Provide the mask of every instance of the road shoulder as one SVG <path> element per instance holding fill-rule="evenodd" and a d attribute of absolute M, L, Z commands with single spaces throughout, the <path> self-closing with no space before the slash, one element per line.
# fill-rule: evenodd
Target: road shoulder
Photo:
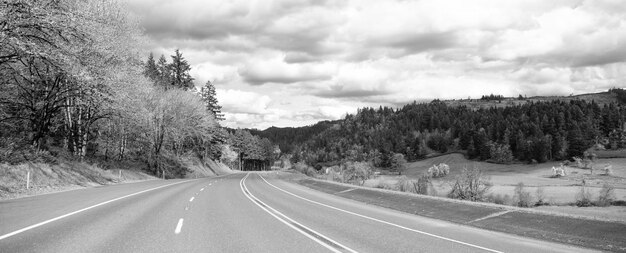
<path fill-rule="evenodd" d="M 516 208 L 509 208 L 505 206 L 459 201 L 383 190 L 360 187 L 306 178 L 289 180 L 309 188 L 349 199 L 426 217 L 472 226 L 485 229 L 513 234 L 544 240 L 610 251 L 626 252 L 626 224 L 616 222 L 602 221 L 537 212 L 531 212 Z"/>

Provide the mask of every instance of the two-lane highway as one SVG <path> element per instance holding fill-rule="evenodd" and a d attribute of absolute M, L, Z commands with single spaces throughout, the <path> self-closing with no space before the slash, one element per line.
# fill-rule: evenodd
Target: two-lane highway
<path fill-rule="evenodd" d="M 353 201 L 315 191 L 305 187 L 276 179 L 269 173 L 238 173 L 222 177 L 187 180 L 154 181 L 102 187 L 43 195 L 0 202 L 0 252 L 452 252 L 576 252 L 584 249 L 482 230 L 398 212 Z"/>

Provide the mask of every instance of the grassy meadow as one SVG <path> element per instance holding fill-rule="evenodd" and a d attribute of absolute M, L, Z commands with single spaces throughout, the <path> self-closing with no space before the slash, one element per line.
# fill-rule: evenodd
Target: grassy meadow
<path fill-rule="evenodd" d="M 584 181 L 586 188 L 591 194 L 592 200 L 596 200 L 602 187 L 606 182 L 615 188 L 614 193 L 615 200 L 626 200 L 626 158 L 597 159 L 594 164 L 594 171 L 569 166 L 565 166 L 566 176 L 560 177 L 553 177 L 552 167 L 560 167 L 560 162 L 551 162 L 539 164 L 498 164 L 468 160 L 461 154 L 453 153 L 406 164 L 408 165 L 402 176 L 392 175 L 383 175 L 375 176 L 365 182 L 363 186 L 397 190 L 397 184 L 401 177 L 405 176 L 411 179 L 417 179 L 426 172 L 432 165 L 444 163 L 450 166 L 450 172 L 446 177 L 432 179 L 432 185 L 435 190 L 431 195 L 445 197 L 450 191 L 455 181 L 456 177 L 460 175 L 463 167 L 478 167 L 488 178 L 492 185 L 486 196 L 493 198 L 497 197 L 509 205 L 514 205 L 514 191 L 517 184 L 521 182 L 525 185 L 525 191 L 529 192 L 533 201 L 537 201 L 537 189 L 541 187 L 545 199 L 549 204 L 549 206 L 534 207 L 537 209 L 577 215 L 600 217 L 615 220 L 626 221 L 626 206 L 592 207 L 579 208 L 573 205 Z M 603 168 L 607 165 L 612 165 L 612 175 L 606 175 L 598 168 Z"/>

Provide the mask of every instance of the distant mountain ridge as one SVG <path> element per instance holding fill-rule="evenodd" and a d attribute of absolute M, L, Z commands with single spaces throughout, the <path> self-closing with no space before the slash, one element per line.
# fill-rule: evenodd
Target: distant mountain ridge
<path fill-rule="evenodd" d="M 620 99 L 618 97 L 618 92 L 612 89 L 608 91 L 596 93 L 589 93 L 576 95 L 562 96 L 536 96 L 519 98 L 521 97 L 504 97 L 500 100 L 493 100 L 477 98 L 478 99 L 462 99 L 440 100 L 449 106 L 466 106 L 472 109 L 477 109 L 481 108 L 486 109 L 493 107 L 497 108 L 510 106 L 521 105 L 528 103 L 535 102 L 565 101 L 568 102 L 574 100 L 580 100 L 588 102 L 594 102 L 601 106 L 612 103 L 620 103 Z"/>

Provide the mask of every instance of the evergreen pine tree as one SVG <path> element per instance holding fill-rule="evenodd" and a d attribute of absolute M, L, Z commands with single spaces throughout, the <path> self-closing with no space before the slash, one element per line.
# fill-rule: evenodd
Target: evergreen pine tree
<path fill-rule="evenodd" d="M 203 100 L 204 100 L 206 105 L 206 109 L 211 112 L 215 115 L 216 120 L 224 120 L 224 116 L 221 112 L 221 108 L 222 108 L 218 103 L 218 101 L 216 95 L 216 91 L 214 85 L 209 81 L 207 81 L 205 85 L 201 89 L 201 96 Z"/>
<path fill-rule="evenodd" d="M 189 90 L 194 87 L 193 80 L 194 80 L 191 76 L 189 72 L 191 69 L 191 67 L 187 61 L 183 57 L 181 52 L 176 48 L 175 54 L 171 56 L 173 62 L 169 64 L 171 71 L 171 84 L 173 87 L 178 88 L 185 90 Z"/>
<path fill-rule="evenodd" d="M 568 156 L 571 157 L 582 157 L 584 151 L 588 148 L 587 144 L 583 138 L 583 135 L 578 125 L 574 125 L 573 129 L 569 131 L 568 135 L 567 140 L 569 144 L 568 149 Z"/>
<path fill-rule="evenodd" d="M 144 70 L 143 72 L 144 76 L 145 76 L 154 82 L 158 81 L 159 72 L 157 68 L 157 66 L 152 53 L 150 53 L 148 58 L 144 66 Z"/>
<path fill-rule="evenodd" d="M 473 139 L 474 138 L 470 139 L 467 149 L 468 156 L 470 159 L 474 158 L 478 156 L 478 153 L 475 147 Z"/>
<path fill-rule="evenodd" d="M 167 87 L 169 84 L 171 75 L 169 65 L 164 55 L 161 55 L 156 65 L 158 76 L 155 81 L 155 85 L 160 87 L 169 88 Z"/>

